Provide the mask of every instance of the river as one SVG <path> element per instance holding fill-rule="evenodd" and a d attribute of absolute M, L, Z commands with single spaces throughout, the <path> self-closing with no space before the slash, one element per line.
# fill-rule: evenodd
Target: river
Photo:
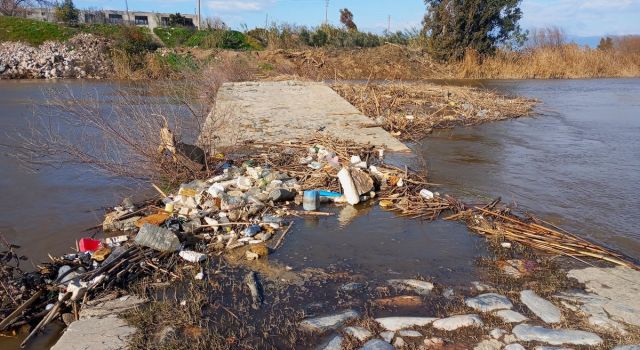
<path fill-rule="evenodd" d="M 431 181 L 445 185 L 442 190 L 470 197 L 488 199 L 500 196 L 505 200 L 573 231 L 637 258 L 640 254 L 640 201 L 635 198 L 640 189 L 640 80 L 605 80 L 465 82 L 482 85 L 508 93 L 538 98 L 542 101 L 536 117 L 505 121 L 473 127 L 439 131 L 425 139 L 417 149 L 428 160 Z M 356 270 L 385 275 L 403 274 L 430 276 L 447 283 L 473 277 L 473 259 L 484 251 L 480 241 L 458 223 L 438 222 L 429 224 L 397 219 L 374 206 L 355 215 L 350 225 L 334 225 L 333 219 L 311 220 L 297 226 L 287 239 L 288 248 L 274 257 L 294 267 L 344 264 Z M 23 248 L 22 252 L 36 261 L 44 260 L 48 253 L 57 254 L 68 252 L 75 240 L 88 234 L 82 230 L 101 223 L 104 208 L 119 203 L 122 197 L 137 192 L 126 180 L 112 179 L 77 167 L 43 168 L 36 172 L 28 172 L 0 148 L 0 233 Z M 41 104 L 46 98 L 45 88 L 66 85 L 73 91 L 92 91 L 108 104 L 117 82 L 86 82 L 0 81 L 0 144 L 14 144 L 16 134 L 25 132 L 34 116 L 34 104 Z M 354 214 L 342 211 L 340 218 L 344 221 Z"/>
<path fill-rule="evenodd" d="M 419 148 L 429 163 L 430 180 L 444 185 L 448 190 L 470 197 L 492 198 L 502 196 L 503 201 L 516 205 L 573 232 L 640 259 L 640 170 L 640 79 L 604 79 L 600 80 L 551 80 L 468 82 L 507 93 L 535 98 L 542 102 L 537 111 L 539 115 L 533 118 L 523 118 L 478 126 L 438 131 L 426 138 Z"/>

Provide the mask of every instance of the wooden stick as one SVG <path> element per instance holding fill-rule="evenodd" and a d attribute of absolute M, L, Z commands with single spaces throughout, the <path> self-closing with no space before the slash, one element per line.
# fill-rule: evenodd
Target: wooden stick
<path fill-rule="evenodd" d="M 154 189 L 160 193 L 163 197 L 164 198 L 168 197 L 166 193 L 161 190 L 158 186 L 153 183 L 150 184 L 154 187 Z"/>
<path fill-rule="evenodd" d="M 43 290 L 39 290 L 9 315 L 0 323 L 0 331 L 4 330 L 11 324 L 12 324 L 15 319 L 20 316 L 21 313 L 32 304 L 43 294 Z"/>
<path fill-rule="evenodd" d="M 290 223 L 281 236 L 278 240 L 275 246 L 274 245 L 274 250 L 278 249 L 282 243 L 285 237 L 289 231 L 293 224 L 293 222 L 290 222 Z"/>

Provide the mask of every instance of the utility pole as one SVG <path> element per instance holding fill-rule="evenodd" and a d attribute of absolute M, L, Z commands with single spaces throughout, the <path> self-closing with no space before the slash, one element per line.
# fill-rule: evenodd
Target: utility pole
<path fill-rule="evenodd" d="M 390 33 L 391 17 L 389 14 L 388 18 L 388 22 L 387 33 Z"/>
<path fill-rule="evenodd" d="M 265 23 L 265 27 L 263 28 L 267 29 L 268 27 L 269 14 L 267 12 L 266 14 Z"/>
<path fill-rule="evenodd" d="M 325 25 L 328 25 L 329 21 L 328 23 L 328 12 L 329 4 L 330 0 L 325 0 Z"/>
<path fill-rule="evenodd" d="M 125 23 L 129 23 L 127 22 L 130 21 L 130 17 L 128 5 L 128 0 L 125 0 L 125 4 L 126 12 L 127 19 Z"/>
<path fill-rule="evenodd" d="M 198 0 L 197 8 L 198 16 L 198 29 L 200 30 L 202 29 L 201 24 L 202 26 L 201 17 L 201 0 Z"/>

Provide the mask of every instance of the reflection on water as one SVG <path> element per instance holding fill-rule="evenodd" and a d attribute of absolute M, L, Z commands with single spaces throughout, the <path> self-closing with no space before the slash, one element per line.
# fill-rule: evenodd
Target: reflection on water
<path fill-rule="evenodd" d="M 484 82 L 484 86 L 512 94 L 523 95 L 540 99 L 543 104 L 539 107 L 540 116 L 437 132 L 425 139 L 420 150 L 428 161 L 432 181 L 443 184 L 450 190 L 470 197 L 478 196 L 488 200 L 500 196 L 506 201 L 544 217 L 573 231 L 617 249 L 636 258 L 640 258 L 640 203 L 637 197 L 640 192 L 640 79 L 612 79 L 608 80 L 543 81 L 514 81 Z"/>

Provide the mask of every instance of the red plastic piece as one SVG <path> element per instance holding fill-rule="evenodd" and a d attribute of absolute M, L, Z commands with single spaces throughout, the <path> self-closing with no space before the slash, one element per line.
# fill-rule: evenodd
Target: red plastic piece
<path fill-rule="evenodd" d="M 92 252 L 97 250 L 100 249 L 101 245 L 102 244 L 100 240 L 96 240 L 89 238 L 83 238 L 79 240 L 79 250 L 82 252 Z"/>

